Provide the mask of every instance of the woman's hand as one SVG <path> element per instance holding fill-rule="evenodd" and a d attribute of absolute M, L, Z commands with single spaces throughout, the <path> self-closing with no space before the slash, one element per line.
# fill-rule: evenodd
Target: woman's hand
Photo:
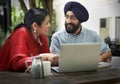
<path fill-rule="evenodd" d="M 43 58 L 41 59 L 45 61 L 50 61 L 52 63 L 50 64 L 54 66 L 58 65 L 58 63 L 59 55 L 55 54 L 47 53 L 43 54 L 41 54 L 39 55 Z"/>

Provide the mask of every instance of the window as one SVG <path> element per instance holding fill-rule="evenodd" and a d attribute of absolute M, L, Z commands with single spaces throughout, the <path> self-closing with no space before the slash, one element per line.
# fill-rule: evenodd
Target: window
<path fill-rule="evenodd" d="M 106 28 L 106 18 L 102 18 L 101 20 L 100 18 L 100 28 Z"/>
<path fill-rule="evenodd" d="M 120 3 L 120 0 L 118 0 L 118 3 Z"/>
<path fill-rule="evenodd" d="M 4 32 L 7 33 L 7 29 L 11 26 L 11 0 L 0 0 L 0 25 Z"/>

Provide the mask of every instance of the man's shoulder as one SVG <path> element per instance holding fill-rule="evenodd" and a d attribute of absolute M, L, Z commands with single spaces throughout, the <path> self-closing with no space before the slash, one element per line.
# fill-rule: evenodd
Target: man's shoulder
<path fill-rule="evenodd" d="M 97 32 L 93 30 L 87 28 L 83 28 L 83 31 L 89 33 L 97 34 Z"/>
<path fill-rule="evenodd" d="M 56 32 L 52 35 L 54 36 L 57 36 L 65 34 L 65 30 L 61 30 Z"/>

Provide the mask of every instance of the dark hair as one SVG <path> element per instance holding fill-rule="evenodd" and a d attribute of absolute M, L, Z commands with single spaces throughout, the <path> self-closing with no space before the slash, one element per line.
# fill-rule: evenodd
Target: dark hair
<path fill-rule="evenodd" d="M 19 28 L 23 26 L 27 26 L 25 27 L 28 28 L 30 31 L 32 23 L 35 22 L 39 25 L 43 24 L 42 23 L 45 19 L 45 18 L 48 14 L 47 10 L 46 9 L 38 8 L 32 8 L 25 13 L 24 22 L 17 25 L 14 30 Z"/>

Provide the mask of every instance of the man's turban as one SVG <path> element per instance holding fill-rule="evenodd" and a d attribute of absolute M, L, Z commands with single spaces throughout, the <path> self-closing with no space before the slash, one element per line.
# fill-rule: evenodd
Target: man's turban
<path fill-rule="evenodd" d="M 75 16 L 80 22 L 84 22 L 88 20 L 89 16 L 89 14 L 86 8 L 81 4 L 80 3 L 71 1 L 71 2 L 66 3 L 65 7 L 64 8 L 64 13 L 66 16 L 67 11 L 72 11 Z"/>

